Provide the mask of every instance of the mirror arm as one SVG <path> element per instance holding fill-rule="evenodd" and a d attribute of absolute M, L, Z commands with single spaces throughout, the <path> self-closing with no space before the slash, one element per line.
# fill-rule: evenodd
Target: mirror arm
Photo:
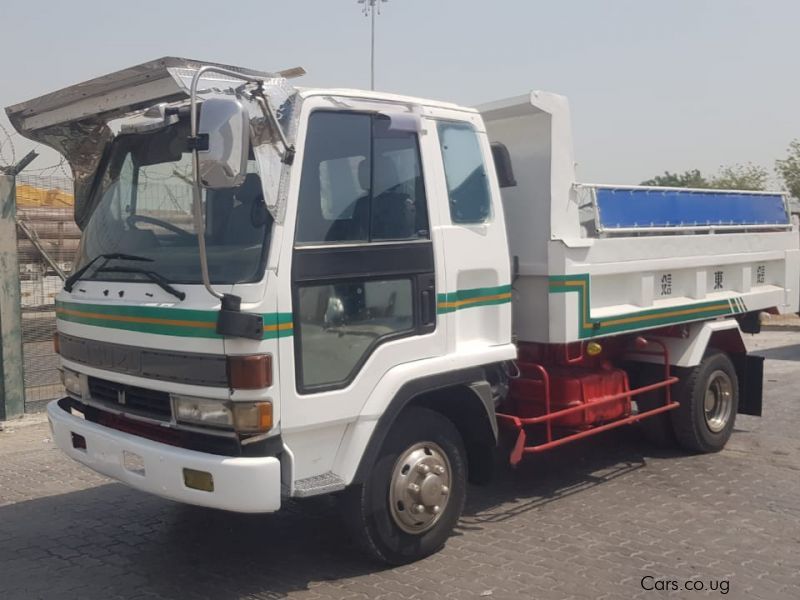
<path fill-rule="evenodd" d="M 197 99 L 197 89 L 199 82 L 203 75 L 209 72 L 213 72 L 250 82 L 257 82 L 259 79 L 234 71 L 210 65 L 202 67 L 195 72 L 190 86 L 190 144 L 192 152 L 193 187 L 193 202 L 192 207 L 194 227 L 198 238 L 198 250 L 200 259 L 202 280 L 207 291 L 213 296 L 227 304 L 238 307 L 241 298 L 220 293 L 211 285 L 210 281 L 205 241 L 205 225 L 202 212 L 201 197 L 202 193 L 199 178 L 199 161 L 198 148 L 202 142 L 198 138 Z"/>
<path fill-rule="evenodd" d="M 291 165 L 293 161 L 295 153 L 295 149 L 294 145 L 290 145 L 276 116 L 270 105 L 268 100 L 263 93 L 263 82 L 259 82 L 258 93 L 253 95 L 261 108 L 265 116 L 269 118 L 279 135 L 281 143 L 284 149 L 282 160 L 284 164 Z"/>

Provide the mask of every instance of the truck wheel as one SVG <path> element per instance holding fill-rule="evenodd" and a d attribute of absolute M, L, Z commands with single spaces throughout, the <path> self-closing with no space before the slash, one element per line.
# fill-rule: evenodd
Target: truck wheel
<path fill-rule="evenodd" d="M 739 403 L 738 379 L 733 363 L 727 355 L 721 352 L 713 352 L 706 355 L 700 365 L 690 369 L 686 369 L 680 374 L 681 380 L 674 386 L 674 397 L 681 405 L 670 413 L 673 427 L 679 444 L 687 450 L 704 453 L 717 452 L 724 447 L 731 435 L 734 425 Z"/>
<path fill-rule="evenodd" d="M 461 437 L 452 422 L 437 412 L 422 408 L 412 407 L 403 411 L 388 434 L 370 473 L 362 484 L 351 486 L 342 496 L 343 515 L 352 535 L 367 553 L 383 562 L 395 565 L 413 562 L 434 553 L 444 545 L 462 512 L 466 490 L 466 455 Z"/>

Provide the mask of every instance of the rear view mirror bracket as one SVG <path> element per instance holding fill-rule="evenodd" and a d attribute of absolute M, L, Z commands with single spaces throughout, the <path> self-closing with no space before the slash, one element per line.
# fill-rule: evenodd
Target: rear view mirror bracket
<path fill-rule="evenodd" d="M 221 335 L 229 337 L 240 337 L 249 339 L 260 340 L 263 338 L 263 319 L 262 315 L 253 313 L 245 313 L 241 312 L 241 298 L 237 296 L 228 294 L 224 294 L 221 299 L 221 308 L 218 314 L 216 332 Z"/>
<path fill-rule="evenodd" d="M 209 139 L 208 134 L 199 134 L 196 136 L 191 136 L 187 138 L 187 149 L 190 151 L 207 151 L 209 147 Z"/>

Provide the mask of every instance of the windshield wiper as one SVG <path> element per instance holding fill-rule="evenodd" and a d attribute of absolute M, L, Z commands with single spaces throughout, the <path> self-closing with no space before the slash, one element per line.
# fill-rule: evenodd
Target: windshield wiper
<path fill-rule="evenodd" d="M 100 259 L 105 259 L 103 265 L 110 260 L 116 259 L 134 261 L 153 262 L 153 259 L 122 253 L 105 253 L 97 256 L 92 259 L 85 265 L 69 276 L 65 281 L 64 288 L 67 292 L 71 292 L 74 285 L 86 272 L 94 263 Z"/>
<path fill-rule="evenodd" d="M 166 278 L 156 272 L 134 267 L 99 267 L 96 272 L 99 273 L 132 273 L 145 275 L 149 279 L 165 291 L 175 296 L 180 300 L 185 300 L 186 294 L 173 287 Z"/>

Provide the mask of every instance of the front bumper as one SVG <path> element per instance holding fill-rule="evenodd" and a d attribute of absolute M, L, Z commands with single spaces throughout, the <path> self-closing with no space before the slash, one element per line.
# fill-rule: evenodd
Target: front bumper
<path fill-rule="evenodd" d="M 98 425 L 75 416 L 60 406 L 57 400 L 50 403 L 46 409 L 56 445 L 70 457 L 100 473 L 143 491 L 184 503 L 246 513 L 272 512 L 278 510 L 281 504 L 281 466 L 277 457 L 231 457 L 214 455 L 170 446 Z M 203 491 L 187 487 L 184 482 L 184 469 L 208 472 L 213 476 L 213 491 Z M 76 444 L 85 448 L 76 447 L 75 439 L 86 441 Z"/>

